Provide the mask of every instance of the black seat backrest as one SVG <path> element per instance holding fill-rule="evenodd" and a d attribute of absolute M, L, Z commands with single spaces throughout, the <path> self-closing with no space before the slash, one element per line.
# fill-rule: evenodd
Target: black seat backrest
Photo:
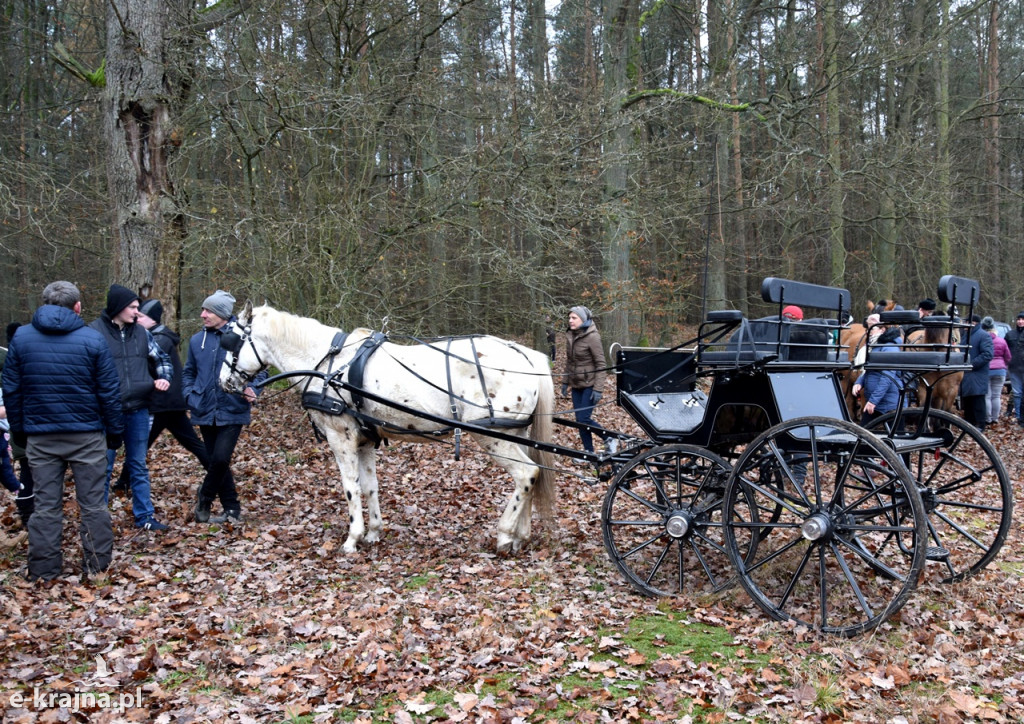
<path fill-rule="evenodd" d="M 772 277 L 763 280 L 761 287 L 761 293 L 763 301 L 781 305 L 791 305 L 834 311 L 838 314 L 841 311 L 850 312 L 851 296 L 848 290 L 840 288 L 825 286 Z"/>

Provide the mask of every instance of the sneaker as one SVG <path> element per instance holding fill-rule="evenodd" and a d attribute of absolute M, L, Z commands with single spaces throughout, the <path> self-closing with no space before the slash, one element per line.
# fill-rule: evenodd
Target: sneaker
<path fill-rule="evenodd" d="M 137 524 L 136 527 L 144 530 L 157 531 L 166 531 L 170 527 L 153 518 L 141 524 Z"/>
<path fill-rule="evenodd" d="M 620 444 L 618 438 L 610 437 L 605 440 L 605 450 L 608 455 L 615 455 L 619 450 Z"/>
<path fill-rule="evenodd" d="M 223 514 L 211 517 L 209 522 L 221 524 L 229 521 L 235 523 L 241 523 L 241 514 L 240 510 L 227 510 Z"/>
<path fill-rule="evenodd" d="M 198 497 L 194 512 L 194 517 L 196 522 L 201 523 L 206 523 L 210 521 L 211 513 L 211 507 L 212 501 L 201 497 Z"/>

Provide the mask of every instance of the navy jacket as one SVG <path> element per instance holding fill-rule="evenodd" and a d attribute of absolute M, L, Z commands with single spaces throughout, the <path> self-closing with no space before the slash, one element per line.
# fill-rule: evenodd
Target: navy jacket
<path fill-rule="evenodd" d="M 1008 366 L 1008 371 L 1020 373 L 1024 371 L 1024 334 L 1021 329 L 1017 327 L 1015 319 L 1010 331 L 1004 336 L 1011 353 L 1011 360 Z"/>
<path fill-rule="evenodd" d="M 960 387 L 960 395 L 965 396 L 987 395 L 989 387 L 988 374 L 989 365 L 994 355 L 994 347 L 991 335 L 981 328 L 980 324 L 975 324 L 970 332 L 969 341 L 969 353 L 972 370 L 965 372 Z"/>
<path fill-rule="evenodd" d="M 217 425 L 250 424 L 250 404 L 242 395 L 225 392 L 219 385 L 219 373 L 227 352 L 220 347 L 220 335 L 228 328 L 226 324 L 217 330 L 202 330 L 190 338 L 186 364 L 183 372 L 182 389 L 187 404 L 192 413 L 191 418 L 194 425 Z M 267 375 L 263 370 L 254 381 L 266 379 Z"/>
<path fill-rule="evenodd" d="M 70 309 L 54 305 L 44 305 L 35 311 L 31 324 L 20 327 L 11 342 L 3 373 L 3 390 L 11 430 L 29 435 L 95 431 L 118 435 L 123 433 L 123 417 L 120 396 L 120 380 L 107 342 L 100 333 L 87 327 L 81 317 Z"/>

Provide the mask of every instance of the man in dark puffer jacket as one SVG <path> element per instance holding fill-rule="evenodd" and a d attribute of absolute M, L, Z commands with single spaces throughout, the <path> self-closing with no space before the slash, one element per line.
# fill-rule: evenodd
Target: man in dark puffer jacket
<path fill-rule="evenodd" d="M 107 305 L 100 317 L 88 325 L 99 332 L 107 342 L 120 377 L 122 406 L 124 415 L 124 465 L 128 467 L 132 496 L 132 510 L 136 528 L 164 532 L 169 526 L 157 520 L 151 494 L 151 483 L 146 460 L 150 425 L 149 408 L 151 396 L 167 393 L 173 374 L 172 362 L 147 330 L 136 323 L 139 306 L 139 296 L 124 286 L 112 284 L 107 295 Z M 108 464 L 107 468 L 108 480 L 113 470 L 116 452 L 107 455 Z"/>
<path fill-rule="evenodd" d="M 80 510 L 80 534 L 83 550 L 83 571 L 86 576 L 105 570 L 111 562 L 113 543 L 111 519 L 105 498 L 107 447 L 120 447 L 123 427 L 119 377 L 107 343 L 99 333 L 87 327 L 81 319 L 80 291 L 71 282 L 59 281 L 48 285 L 41 296 L 43 304 L 35 313 L 31 324 L 20 327 L 11 342 L 3 375 L 3 390 L 13 439 L 26 449 L 35 484 L 35 510 L 29 521 L 28 580 L 53 580 L 60 575 L 63 561 L 61 549 L 64 473 L 70 464 L 75 482 L 75 491 Z"/>

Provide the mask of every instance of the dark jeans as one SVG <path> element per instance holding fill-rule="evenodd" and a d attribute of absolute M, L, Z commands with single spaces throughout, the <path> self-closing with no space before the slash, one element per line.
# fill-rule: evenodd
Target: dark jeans
<path fill-rule="evenodd" d="M 202 499 L 212 501 L 219 498 L 225 512 L 230 511 L 240 512 L 241 508 L 230 465 L 234 450 L 243 426 L 239 425 L 204 425 L 199 427 L 209 459 L 209 466 L 199 493 Z"/>
<path fill-rule="evenodd" d="M 111 563 L 113 543 L 112 523 L 106 500 L 106 441 L 102 432 L 31 435 L 28 439 L 27 453 L 35 481 L 36 506 L 28 525 L 29 540 L 28 573 L 30 580 L 49 580 L 59 577 L 62 567 L 62 549 L 64 477 L 69 465 L 73 474 L 75 494 L 80 510 L 80 537 L 83 550 L 83 566 L 86 573 L 104 571 Z"/>
<path fill-rule="evenodd" d="M 986 394 L 979 395 L 961 396 L 961 404 L 965 420 L 979 429 L 983 431 L 986 425 L 988 410 Z"/>
<path fill-rule="evenodd" d="M 575 418 L 577 422 L 597 427 L 601 427 L 594 422 L 592 415 L 594 404 L 592 396 L 593 387 L 586 388 L 571 388 L 571 394 Z M 590 430 L 580 429 L 579 432 L 584 451 L 594 452 L 593 437 Z"/>
<path fill-rule="evenodd" d="M 194 455 L 204 470 L 209 470 L 209 457 L 205 445 L 196 432 L 187 411 L 165 411 L 152 413 L 152 424 L 149 431 L 147 450 L 151 446 L 164 430 L 168 431 L 183 447 Z M 128 488 L 129 475 L 127 466 L 122 466 L 117 485 L 123 488 Z"/>
<path fill-rule="evenodd" d="M 125 453 L 123 467 L 127 469 L 131 485 L 133 514 L 136 526 L 141 526 L 154 519 L 155 511 L 151 495 L 151 483 L 146 460 L 148 448 L 147 443 L 150 425 L 148 409 L 140 409 L 124 413 L 124 432 L 123 436 Z M 112 473 L 116 456 L 116 450 L 107 450 L 107 476 L 108 482 Z"/>

